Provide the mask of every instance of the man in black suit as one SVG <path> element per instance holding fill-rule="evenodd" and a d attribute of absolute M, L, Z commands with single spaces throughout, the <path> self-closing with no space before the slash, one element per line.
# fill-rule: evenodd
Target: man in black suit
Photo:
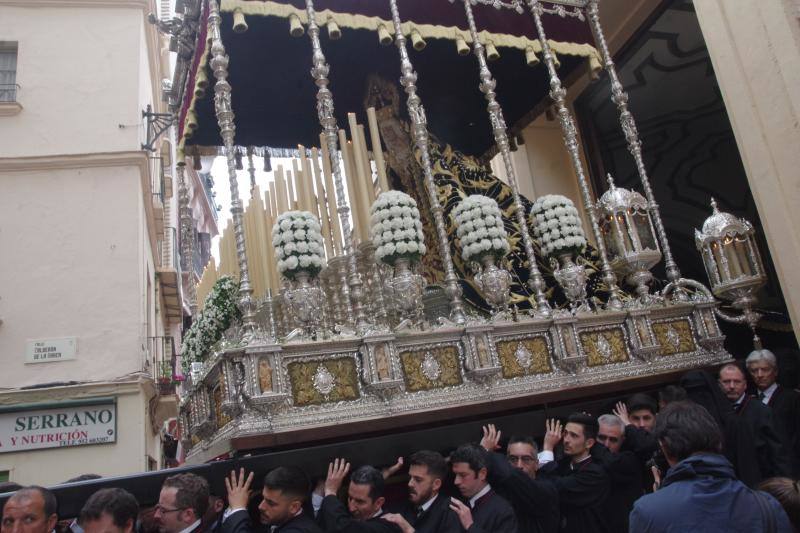
<path fill-rule="evenodd" d="M 791 475 L 791 460 L 774 428 L 771 410 L 756 398 L 746 393 L 747 382 L 744 371 L 736 363 L 729 363 L 720 368 L 718 377 L 720 386 L 728 399 L 732 404 L 737 415 L 751 430 L 757 456 L 752 459 L 758 463 L 760 478 L 764 479 L 772 477 Z"/>
<path fill-rule="evenodd" d="M 597 441 L 590 451 L 593 458 L 606 469 L 611 481 L 611 490 L 605 504 L 610 531 L 624 533 L 628 531 L 628 517 L 636 500 L 643 495 L 642 482 L 642 466 L 634 452 L 622 449 L 625 437 L 625 425 L 620 418 L 612 414 L 604 414 L 597 419 L 599 427 Z"/>
<path fill-rule="evenodd" d="M 612 413 L 622 421 L 625 426 L 622 442 L 621 451 L 630 451 L 635 455 L 640 464 L 640 475 L 642 482 L 641 489 L 646 493 L 652 492 L 655 481 L 651 469 L 648 464 L 655 455 L 660 453 L 658 443 L 652 432 L 656 421 L 657 411 L 656 403 L 652 397 L 643 393 L 637 393 L 628 398 L 626 402 L 618 402 Z"/>
<path fill-rule="evenodd" d="M 55 495 L 48 489 L 38 486 L 20 487 L 5 503 L 2 510 L 2 520 L 0 530 L 4 533 L 15 533 L 19 532 L 32 533 L 52 533 L 58 521 L 57 509 L 58 505 Z"/>
<path fill-rule="evenodd" d="M 387 514 L 382 518 L 399 526 L 404 533 L 461 533 L 462 529 L 458 516 L 450 508 L 450 498 L 439 494 L 447 475 L 447 463 L 440 453 L 434 451 L 422 450 L 411 455 L 408 461 L 409 465 L 409 480 L 408 485 L 410 506 L 401 514 Z"/>
<path fill-rule="evenodd" d="M 520 533 L 554 533 L 558 531 L 560 515 L 559 511 L 558 492 L 554 484 L 545 480 L 537 479 L 538 460 L 537 456 L 538 448 L 532 437 L 510 437 L 505 457 L 495 452 L 499 447 L 501 432 L 496 429 L 494 425 L 483 426 L 483 438 L 480 444 L 488 453 L 487 458 L 489 481 L 499 494 L 509 501 L 515 511 Z"/>
<path fill-rule="evenodd" d="M 458 516 L 463 529 L 470 533 L 518 533 L 517 521 L 512 506 L 494 491 L 488 481 L 487 453 L 483 448 L 473 445 L 462 445 L 451 454 L 450 461 L 455 483 L 463 498 L 467 500 L 466 504 L 456 498 L 452 498 L 450 507 Z"/>
<path fill-rule="evenodd" d="M 781 439 L 785 449 L 789 452 L 792 459 L 792 475 L 794 479 L 800 478 L 800 395 L 797 391 L 785 388 L 777 383 L 778 369 L 776 357 L 771 351 L 765 349 L 755 350 L 748 355 L 746 362 L 747 369 L 755 384 L 758 392 L 757 396 L 763 404 L 771 408 L 776 431 Z"/>
<path fill-rule="evenodd" d="M 343 459 L 336 459 L 330 465 L 324 487 L 324 498 L 317 519 L 322 529 L 327 533 L 395 533 L 401 531 L 399 526 L 383 519 L 384 489 L 384 479 L 382 473 L 372 466 L 363 466 L 353 471 L 347 491 L 348 503 L 346 508 L 337 495 L 350 469 L 350 464 Z"/>
<path fill-rule="evenodd" d="M 316 522 L 303 511 L 303 505 L 310 491 L 310 483 L 307 476 L 301 469 L 294 467 L 277 467 L 265 476 L 262 492 L 262 501 L 258 507 L 260 522 L 268 526 L 270 533 L 323 533 Z M 238 475 L 232 471 L 229 478 L 224 479 L 230 508 L 225 512 L 221 529 L 221 533 L 252 533 L 257 530 L 253 526 L 247 509 L 250 487 L 253 477 L 253 472 L 246 476 L 243 468 Z"/>
<path fill-rule="evenodd" d="M 560 422 L 556 420 L 546 421 L 546 430 L 540 461 L 539 476 L 551 480 L 556 486 L 559 496 L 561 515 L 561 531 L 569 533 L 606 533 L 610 531 L 607 522 L 607 509 L 605 505 L 610 489 L 610 480 L 604 468 L 594 460 L 590 452 L 596 441 L 598 430 L 598 422 L 592 416 L 581 413 L 573 413 L 568 418 L 563 430 Z M 562 439 L 565 458 L 559 461 L 554 460 L 553 450 Z"/>
<path fill-rule="evenodd" d="M 190 473 L 185 473 L 168 477 L 163 483 L 153 517 L 161 533 L 196 533 L 202 529 L 201 520 L 207 509 L 209 501 L 209 489 L 208 484 L 204 478 Z"/>

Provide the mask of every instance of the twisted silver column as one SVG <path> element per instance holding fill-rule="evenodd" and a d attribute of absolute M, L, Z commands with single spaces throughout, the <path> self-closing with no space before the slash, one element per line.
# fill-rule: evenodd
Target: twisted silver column
<path fill-rule="evenodd" d="M 620 124 L 627 142 L 629 152 L 633 156 L 648 204 L 665 260 L 666 274 L 669 281 L 673 283 L 678 282 L 681 277 L 680 271 L 673 257 L 661 216 L 659 207 L 655 199 L 643 160 L 641 143 L 635 121 L 627 106 L 628 97 L 619 79 L 599 18 L 598 0 L 589 0 L 587 7 L 589 24 L 603 61 L 604 67 L 609 77 L 611 88 L 611 98 L 618 108 Z M 684 291 L 679 289 L 673 292 L 673 298 L 680 300 L 688 299 Z"/>
<path fill-rule="evenodd" d="M 445 270 L 445 279 L 446 293 L 450 301 L 450 319 L 457 324 L 464 324 L 466 320 L 463 304 L 461 297 L 462 289 L 458 278 L 455 273 L 450 248 L 443 217 L 443 209 L 438 199 L 438 195 L 432 169 L 428 145 L 429 141 L 425 111 L 417 92 L 416 83 L 417 75 L 410 60 L 406 44 L 406 39 L 403 34 L 396 0 L 390 0 L 390 4 L 395 33 L 395 42 L 400 54 L 402 75 L 400 80 L 408 96 L 407 101 L 407 107 L 412 123 L 412 133 L 415 144 L 421 156 L 426 188 L 436 228 L 437 242 Z"/>
<path fill-rule="evenodd" d="M 361 333 L 368 329 L 370 324 L 367 320 L 362 306 L 363 294 L 363 284 L 357 266 L 357 260 L 349 218 L 350 209 L 345 194 L 339 161 L 338 142 L 338 128 L 334 112 L 334 104 L 332 94 L 328 87 L 329 82 L 328 75 L 330 67 L 327 63 L 321 47 L 319 32 L 312 0 L 305 0 L 308 19 L 308 31 L 313 51 L 311 73 L 318 88 L 317 97 L 317 108 L 319 120 L 326 140 L 334 179 L 337 204 L 342 228 L 345 251 L 348 261 L 348 271 L 349 297 L 348 318 L 355 321 L 356 330 Z"/>
<path fill-rule="evenodd" d="M 209 0 L 208 30 L 212 43 L 211 50 L 212 58 L 210 62 L 216 82 L 214 86 L 215 96 L 215 110 L 222 138 L 227 165 L 231 196 L 231 210 L 234 227 L 238 264 L 240 272 L 239 303 L 242 313 L 245 333 L 252 333 L 255 328 L 255 317 L 249 273 L 243 222 L 243 210 L 237 183 L 234 141 L 235 126 L 231 100 L 231 87 L 227 80 L 229 59 L 221 39 L 220 25 L 221 19 L 217 0 Z"/>
<path fill-rule="evenodd" d="M 181 268 L 189 271 L 189 291 L 190 307 L 193 315 L 195 315 L 198 309 L 196 287 L 194 279 L 193 262 L 194 226 L 189 205 L 188 187 L 186 183 L 185 168 L 185 162 L 179 161 L 176 166 L 177 179 L 178 183 L 179 217 L 180 234 L 181 242 Z"/>
<path fill-rule="evenodd" d="M 519 189 L 511 158 L 507 129 L 500 104 L 496 99 L 496 82 L 493 78 L 486 59 L 484 47 L 479 38 L 471 6 L 471 0 L 463 0 L 472 41 L 473 50 L 478 60 L 481 83 L 479 88 L 484 94 L 488 104 L 487 108 L 493 131 L 495 141 L 500 150 L 512 192 L 515 206 L 517 221 L 520 227 L 523 245 L 529 264 L 529 277 L 528 284 L 533 291 L 537 305 L 536 315 L 547 318 L 552 315 L 550 306 L 546 299 L 544 292 L 545 284 L 538 267 L 528 226 L 526 214 L 520 199 Z"/>
<path fill-rule="evenodd" d="M 528 6 L 533 16 L 541 46 L 545 64 L 548 70 L 550 81 L 550 96 L 556 105 L 563 136 L 569 154 L 573 169 L 578 179 L 585 207 L 589 216 L 601 261 L 603 278 L 609 289 L 609 296 L 606 306 L 612 309 L 622 309 L 622 303 L 619 297 L 619 289 L 615 275 L 609 263 L 604 239 L 599 227 L 596 209 L 585 174 L 580 156 L 577 132 L 573 118 L 565 103 L 566 91 L 563 87 L 556 71 L 555 61 L 546 36 L 542 22 L 541 17 L 543 7 L 538 0 L 527 0 Z"/>
<path fill-rule="evenodd" d="M 248 167 L 248 171 L 250 179 L 251 189 L 251 198 L 254 193 L 256 185 L 256 178 L 254 162 L 253 155 L 253 148 L 248 146 L 247 151 Z"/>

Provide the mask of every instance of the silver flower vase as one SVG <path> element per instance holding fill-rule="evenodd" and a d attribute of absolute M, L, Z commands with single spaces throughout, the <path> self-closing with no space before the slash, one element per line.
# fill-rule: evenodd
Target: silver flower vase
<path fill-rule="evenodd" d="M 315 337 L 321 321 L 322 291 L 318 285 L 312 283 L 312 279 L 308 272 L 302 271 L 295 275 L 294 280 L 288 283 L 284 293 L 285 300 L 293 317 L 299 325 L 305 338 Z"/>
<path fill-rule="evenodd" d="M 395 259 L 393 267 L 394 271 L 392 277 L 387 280 L 387 286 L 391 295 L 391 304 L 401 321 L 394 329 L 402 329 L 421 325 L 423 317 L 422 297 L 424 286 L 424 281 L 422 277 L 411 270 L 410 260 L 403 258 Z"/>
<path fill-rule="evenodd" d="M 575 263 L 571 253 L 563 253 L 558 256 L 561 264 L 560 266 L 555 258 L 549 258 L 553 267 L 553 274 L 569 301 L 570 309 L 573 313 L 584 312 L 590 312 L 591 310 L 586 298 L 586 286 L 588 278 L 584 267 Z"/>
<path fill-rule="evenodd" d="M 492 319 L 497 320 L 508 319 L 508 305 L 510 294 L 510 288 L 512 280 L 510 273 L 504 268 L 497 266 L 495 256 L 490 254 L 486 254 L 481 259 L 481 267 L 478 272 L 474 277 L 476 283 L 482 292 L 485 299 L 492 309 Z"/>

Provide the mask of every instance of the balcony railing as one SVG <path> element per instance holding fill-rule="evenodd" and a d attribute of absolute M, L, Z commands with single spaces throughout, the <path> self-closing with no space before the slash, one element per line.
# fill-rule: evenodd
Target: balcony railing
<path fill-rule="evenodd" d="M 17 93 L 21 88 L 19 84 L 13 83 L 15 84 L 0 84 L 0 103 L 17 102 Z"/>
<path fill-rule="evenodd" d="M 176 376 L 175 372 L 176 358 L 175 342 L 173 336 L 158 336 L 156 337 L 147 337 L 146 348 L 146 357 L 145 370 L 149 372 L 157 383 L 161 394 L 173 394 L 175 390 Z"/>

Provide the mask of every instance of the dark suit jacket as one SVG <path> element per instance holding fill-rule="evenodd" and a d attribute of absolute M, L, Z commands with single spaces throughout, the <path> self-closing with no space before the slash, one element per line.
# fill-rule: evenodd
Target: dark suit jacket
<path fill-rule="evenodd" d="M 260 525 L 256 528 L 253 527 L 249 514 L 246 510 L 241 510 L 230 515 L 223 523 L 221 529 L 221 533 L 263 533 L 269 530 L 267 526 Z M 322 531 L 313 519 L 303 512 L 275 529 L 274 533 L 322 533 Z"/>
<path fill-rule="evenodd" d="M 493 488 L 512 505 L 515 512 L 520 533 L 554 533 L 558 531 L 560 518 L 558 492 L 554 484 L 547 480 L 541 479 L 533 479 L 523 472 L 512 467 L 503 455 L 496 453 L 487 454 L 489 475 L 489 480 Z"/>
<path fill-rule="evenodd" d="M 791 459 L 775 429 L 771 410 L 755 397 L 746 396 L 743 401 L 741 407 L 736 411 L 739 418 L 743 420 L 751 429 L 754 440 L 756 455 L 753 459 L 757 460 L 760 470 L 761 480 L 777 476 L 791 476 Z"/>
<path fill-rule="evenodd" d="M 473 524 L 467 531 L 467 533 L 518 533 L 518 527 L 516 517 L 513 509 L 510 504 L 493 490 L 491 490 L 477 501 L 472 509 Z"/>
<path fill-rule="evenodd" d="M 626 452 L 631 452 L 636 458 L 640 466 L 640 475 L 642 492 L 647 493 L 651 493 L 654 481 L 652 473 L 646 465 L 647 463 L 659 449 L 658 441 L 650 432 L 632 425 L 627 425 L 625 429 L 623 445 L 621 451 Z M 667 474 L 664 471 L 662 475 Z"/>
<path fill-rule="evenodd" d="M 774 427 L 783 444 L 785 449 L 789 452 L 792 459 L 792 478 L 796 479 L 800 478 L 800 393 L 794 390 L 788 389 L 778 385 L 768 404 L 772 411 Z"/>
<path fill-rule="evenodd" d="M 462 533 L 463 529 L 455 512 L 450 509 L 450 498 L 444 494 L 439 494 L 429 508 L 420 515 L 418 517 L 416 511 L 413 507 L 408 507 L 401 513 L 406 520 L 412 525 L 417 533 Z"/>
<path fill-rule="evenodd" d="M 356 520 L 350 514 L 348 510 L 340 500 L 334 495 L 324 497 L 317 519 L 321 528 L 327 533 L 398 533 L 401 531 L 399 527 L 378 517 L 363 521 Z"/>
<path fill-rule="evenodd" d="M 621 451 L 617 453 L 611 453 L 604 445 L 597 443 L 591 449 L 592 457 L 605 468 L 611 481 L 611 490 L 604 506 L 607 510 L 608 524 L 612 532 L 627 533 L 629 529 L 628 524 L 628 518 L 635 501 L 643 495 L 642 484 L 642 474 L 641 463 L 632 451 Z"/>
<path fill-rule="evenodd" d="M 610 480 L 604 468 L 590 458 L 573 470 L 570 465 L 570 458 L 565 458 L 558 462 L 552 461 L 540 467 L 537 476 L 552 480 L 558 490 L 561 514 L 561 531 L 568 533 L 610 533 L 607 521 L 607 510 L 605 506 L 610 490 Z"/>

